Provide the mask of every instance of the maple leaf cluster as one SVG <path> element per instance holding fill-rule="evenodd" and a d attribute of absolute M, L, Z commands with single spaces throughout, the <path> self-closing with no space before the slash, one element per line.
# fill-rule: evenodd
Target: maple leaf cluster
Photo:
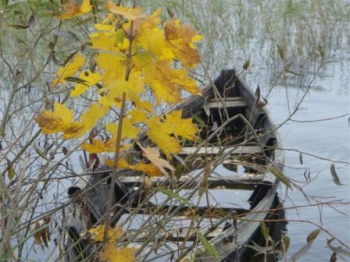
<path fill-rule="evenodd" d="M 55 89 L 67 84 L 71 78 L 78 79 L 70 95 L 71 99 L 77 97 L 92 89 L 99 95 L 98 101 L 92 103 L 91 107 L 79 116 L 62 104 L 56 103 L 52 111 L 45 110 L 35 118 L 43 133 L 48 134 L 62 132 L 65 139 L 80 138 L 97 125 L 99 120 L 112 110 L 119 113 L 123 102 L 127 109 L 121 119 L 123 127 L 121 135 L 121 150 L 127 150 L 129 141 L 136 140 L 142 130 L 146 130 L 147 135 L 158 148 L 141 147 L 143 155 L 148 159 L 150 163 L 143 162 L 131 164 L 121 158 L 118 167 L 142 171 L 151 175 L 168 174 L 167 170 L 172 171 L 169 161 L 173 155 L 181 152 L 180 138 L 194 140 L 197 130 L 191 119 L 182 119 L 182 111 L 174 111 L 160 116 L 156 109 L 157 106 L 166 104 L 170 106 L 181 101 L 183 91 L 196 95 L 200 91 L 196 81 L 189 77 L 189 70 L 193 69 L 200 61 L 200 56 L 194 44 L 201 40 L 202 36 L 197 35 L 195 31 L 175 18 L 163 23 L 160 18 L 161 12 L 160 8 L 148 16 L 138 7 L 132 8 L 120 6 L 110 2 L 103 6 L 107 16 L 100 22 L 95 24 L 95 31 L 89 35 L 88 45 L 93 53 L 94 66 L 90 68 L 86 65 L 89 57 L 80 52 L 76 54 L 56 72 L 57 76 L 51 83 L 51 88 Z M 111 122 L 104 127 L 110 135 L 110 140 L 104 141 L 94 138 L 91 142 L 82 144 L 82 148 L 91 153 L 115 152 L 118 129 L 118 124 Z M 88 14 L 92 8 L 89 1 L 83 1 L 81 5 L 72 0 L 63 6 L 64 12 L 59 18 L 66 19 Z M 167 160 L 161 159 L 159 150 L 166 156 Z M 123 93 L 127 99 L 122 102 Z M 150 94 L 155 98 L 150 100 Z"/>
<path fill-rule="evenodd" d="M 123 230 L 120 226 L 115 228 L 108 228 L 108 241 L 103 244 L 102 252 L 99 254 L 101 261 L 117 262 L 121 261 L 128 262 L 135 262 L 135 254 L 136 250 L 133 248 L 123 247 L 125 248 L 118 248 L 115 243 L 117 241 L 123 236 Z M 103 242 L 104 236 L 105 226 L 103 225 L 98 226 L 98 227 L 90 229 L 88 232 L 94 236 L 95 242 Z"/>

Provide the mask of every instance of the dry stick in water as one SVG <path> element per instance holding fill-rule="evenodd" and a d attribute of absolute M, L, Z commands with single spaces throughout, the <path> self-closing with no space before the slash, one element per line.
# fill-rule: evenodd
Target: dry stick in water
<path fill-rule="evenodd" d="M 119 161 L 119 157 L 121 138 L 123 121 L 123 117 L 125 109 L 125 105 L 126 95 L 124 91 L 122 98 L 122 102 L 121 105 L 119 122 L 118 129 L 116 144 L 116 149 L 115 153 L 114 166 L 111 178 L 111 182 L 109 196 L 107 206 L 105 222 L 104 241 L 106 241 L 108 237 L 108 232 L 110 220 L 110 214 L 113 203 L 115 183 L 116 178 L 118 169 L 117 166 Z"/>

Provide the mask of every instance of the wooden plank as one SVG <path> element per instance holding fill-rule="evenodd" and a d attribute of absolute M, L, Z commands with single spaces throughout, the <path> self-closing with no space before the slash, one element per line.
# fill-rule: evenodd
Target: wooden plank
<path fill-rule="evenodd" d="M 225 154 L 235 155 L 240 154 L 255 154 L 263 152 L 259 146 L 236 146 L 234 147 L 224 147 L 226 148 L 220 147 L 203 147 L 198 149 L 197 147 L 183 147 L 181 153 L 180 151 L 179 155 L 202 154 L 210 155 Z"/>
<path fill-rule="evenodd" d="M 243 107 L 247 106 L 246 102 L 244 101 L 242 97 L 227 97 L 229 98 L 219 99 L 210 99 L 206 106 L 209 108 L 226 108 L 239 107 Z"/>
<path fill-rule="evenodd" d="M 198 239 L 195 231 L 199 229 L 180 228 L 178 229 L 168 230 L 160 233 L 159 236 L 161 236 L 163 241 L 188 241 L 192 242 L 194 241 L 198 241 Z M 223 230 L 218 228 L 219 229 L 214 230 L 207 234 L 206 239 L 208 240 L 212 239 L 216 237 L 220 234 L 222 234 Z M 149 235 L 147 234 L 139 234 L 137 238 L 136 238 L 134 242 L 141 242 L 149 240 Z"/>
<path fill-rule="evenodd" d="M 207 181 L 208 188 L 237 189 L 254 189 L 255 186 L 259 184 L 270 184 L 274 181 L 275 177 L 271 173 L 263 174 L 238 174 L 234 173 L 236 174 L 232 176 L 218 177 L 209 177 Z M 173 186 L 180 187 L 183 189 L 187 189 L 192 188 L 201 183 L 202 183 L 202 177 L 195 177 L 184 175 L 174 184 L 169 178 L 165 177 L 150 177 L 151 185 L 155 187 L 160 186 L 167 186 L 172 184 Z M 143 183 L 143 177 L 137 176 L 131 176 L 127 177 L 121 177 L 120 180 L 126 187 L 140 187 Z"/>

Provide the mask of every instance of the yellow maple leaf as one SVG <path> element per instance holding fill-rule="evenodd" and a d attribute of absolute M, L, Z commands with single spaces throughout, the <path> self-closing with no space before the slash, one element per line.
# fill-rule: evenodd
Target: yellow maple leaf
<path fill-rule="evenodd" d="M 65 105 L 55 102 L 54 105 L 54 110 L 52 111 L 45 110 L 35 118 L 36 123 L 37 122 L 41 129 L 44 134 L 50 134 L 60 132 L 62 132 L 67 128 L 73 123 L 73 111 L 68 109 Z"/>
<path fill-rule="evenodd" d="M 193 140 L 196 139 L 196 135 L 198 131 L 197 127 L 192 121 L 192 119 L 183 119 L 182 116 L 182 111 L 180 110 L 176 110 L 178 111 L 173 111 L 167 114 L 166 115 L 166 119 L 163 123 L 162 128 L 165 128 L 167 133 L 175 135 L 176 137 L 180 136 L 189 140 Z"/>
<path fill-rule="evenodd" d="M 123 121 L 123 125 L 121 137 L 122 140 L 126 138 L 132 138 L 130 139 L 136 138 L 139 133 L 141 129 L 140 127 L 134 127 L 133 124 L 130 119 L 126 118 L 124 118 Z M 115 123 L 109 123 L 106 127 L 107 131 L 114 135 L 112 136 L 117 136 L 118 130 L 118 125 Z"/>
<path fill-rule="evenodd" d="M 163 101 L 169 104 L 173 104 L 181 101 L 180 86 L 176 84 L 173 80 L 172 75 L 172 69 L 169 64 L 169 61 L 163 60 L 151 60 L 147 66 L 147 71 L 144 76 L 144 82 L 148 84 L 152 90 L 155 97 L 159 106 Z"/>
<path fill-rule="evenodd" d="M 63 19 L 71 18 L 85 14 L 91 11 L 92 10 L 92 6 L 90 2 L 90 0 L 82 0 L 82 2 L 80 6 L 75 0 L 68 0 L 70 1 L 63 5 L 64 13 L 58 16 L 58 18 Z"/>
<path fill-rule="evenodd" d="M 143 80 L 152 90 L 155 97 L 157 101 L 157 104 L 161 104 L 163 101 L 169 104 L 172 104 L 180 102 L 182 98 L 180 90 L 185 90 L 194 95 L 199 93 L 200 89 L 197 84 L 196 81 L 189 77 L 187 70 L 183 69 L 175 69 L 170 66 L 170 62 L 167 60 L 161 60 L 155 59 L 150 55 L 142 54 L 138 54 L 133 57 L 134 69 L 140 71 L 143 75 Z"/>
<path fill-rule="evenodd" d="M 158 27 L 160 21 L 160 17 L 161 9 L 158 9 L 150 16 L 142 21 L 139 26 L 136 27 L 137 34 L 134 40 L 137 43 L 141 46 L 148 52 L 154 55 L 159 59 L 164 59 L 171 60 L 175 58 L 175 56 L 168 44 L 165 38 L 163 30 Z"/>
<path fill-rule="evenodd" d="M 77 139 L 81 137 L 86 129 L 84 123 L 78 122 L 74 122 L 76 123 L 72 123 L 66 127 L 63 131 L 63 135 L 65 139 L 69 139 L 73 138 Z"/>
<path fill-rule="evenodd" d="M 92 129 L 97 124 L 98 120 L 105 116 L 108 111 L 109 111 L 109 107 L 103 106 L 98 105 L 100 104 L 95 103 L 91 105 L 89 109 L 82 114 L 80 118 L 81 118 L 81 122 L 84 124 L 84 128 L 82 129 L 78 135 L 82 136 L 84 133 Z"/>
<path fill-rule="evenodd" d="M 84 83 L 79 83 L 75 85 L 74 89 L 70 94 L 71 97 L 76 97 L 80 95 L 86 91 L 89 87 L 94 85 L 98 83 L 101 79 L 101 78 L 100 74 L 91 72 L 92 71 L 84 71 L 86 72 L 81 72 L 78 76 L 78 78 L 84 81 Z"/>
<path fill-rule="evenodd" d="M 55 87 L 56 85 L 64 83 L 66 81 L 65 78 L 70 77 L 71 77 L 83 66 L 85 61 L 85 57 L 83 55 L 79 54 L 75 55 L 72 61 L 67 62 L 64 66 L 60 67 L 56 74 L 57 76 L 57 78 L 52 81 L 51 86 L 51 87 Z"/>
<path fill-rule="evenodd" d="M 151 163 L 149 163 L 139 162 L 133 165 L 131 165 L 124 159 L 119 159 L 118 165 L 118 169 L 125 169 L 130 170 L 139 171 L 151 176 L 161 176 L 162 174 L 159 169 L 159 168 L 154 165 Z M 110 158 L 106 159 L 105 158 L 104 162 L 107 166 L 111 167 L 115 167 L 114 160 Z"/>
<path fill-rule="evenodd" d="M 191 119 L 181 119 L 182 111 L 174 111 L 164 116 L 166 117 L 159 119 L 158 117 L 154 117 L 150 118 L 147 124 L 149 128 L 147 134 L 152 141 L 165 153 L 168 159 L 170 159 L 172 154 L 176 154 L 180 152 L 181 148 L 179 142 L 176 138 L 180 136 L 189 140 L 194 140 L 198 131 L 196 126 L 193 124 Z"/>
<path fill-rule="evenodd" d="M 159 169 L 161 173 L 167 176 L 169 175 L 168 171 L 165 169 L 167 169 L 173 172 L 176 169 L 166 160 L 161 158 L 159 151 L 159 149 L 150 147 L 144 147 L 139 143 L 137 143 L 144 153 L 144 156 L 155 166 Z"/>
<path fill-rule="evenodd" d="M 109 10 L 111 13 L 123 16 L 125 19 L 130 20 L 136 20 L 145 17 L 145 14 L 143 14 L 142 9 L 137 7 L 133 8 L 128 7 L 118 6 L 115 4 L 111 2 L 109 2 L 105 4 L 105 8 Z"/>
<path fill-rule="evenodd" d="M 137 171 L 140 171 L 150 176 L 161 176 L 162 174 L 159 168 L 152 163 L 146 163 L 140 162 L 133 165 L 129 165 L 128 168 L 129 169 Z"/>
<path fill-rule="evenodd" d="M 141 131 L 141 127 L 139 126 L 134 126 L 137 124 L 142 123 L 147 121 L 147 115 L 143 111 L 138 109 L 133 109 L 135 110 L 128 111 L 124 118 L 123 117 L 123 122 L 122 127 L 123 125 L 121 138 L 132 138 L 130 139 L 136 138 L 140 131 Z M 106 125 L 106 129 L 112 136 L 116 136 L 118 132 L 118 124 L 112 122 Z"/>
<path fill-rule="evenodd" d="M 81 148 L 85 150 L 90 153 L 94 153 L 111 152 L 115 152 L 116 144 L 116 140 L 117 139 L 113 138 L 106 141 L 102 141 L 98 139 L 92 139 L 92 144 L 86 143 L 81 144 Z M 124 151 L 126 149 L 123 147 L 121 147 L 120 151 Z"/>
<path fill-rule="evenodd" d="M 185 66 L 189 68 L 195 67 L 200 61 L 200 57 L 199 53 L 194 46 L 194 42 L 200 41 L 202 38 L 202 36 L 195 34 L 197 33 L 186 25 L 180 25 L 179 19 L 173 19 L 165 23 L 164 30 L 166 39 L 168 42 L 170 47 L 174 53 L 177 59 Z"/>
<path fill-rule="evenodd" d="M 118 226 L 114 228 L 110 227 L 108 227 L 108 242 L 111 243 L 115 243 L 116 240 L 120 239 L 123 235 L 123 228 L 119 226 Z M 105 225 L 99 225 L 99 226 L 89 229 L 89 233 L 90 233 L 94 236 L 95 242 L 103 242 L 104 240 Z"/>
<path fill-rule="evenodd" d="M 171 154 L 176 154 L 180 152 L 181 151 L 181 147 L 177 139 L 169 134 L 166 129 L 167 128 L 163 129 L 165 127 L 163 122 L 161 122 L 159 118 L 155 116 L 155 117 L 150 118 L 147 124 L 149 128 L 147 132 L 148 137 L 162 150 L 169 160 L 170 158 L 171 160 Z"/>
<path fill-rule="evenodd" d="M 136 261 L 135 254 L 136 250 L 133 248 L 122 248 L 120 249 L 115 246 L 115 244 L 111 243 L 106 243 L 103 248 L 103 250 L 100 254 L 100 258 L 102 261 L 117 262 L 134 262 Z"/>

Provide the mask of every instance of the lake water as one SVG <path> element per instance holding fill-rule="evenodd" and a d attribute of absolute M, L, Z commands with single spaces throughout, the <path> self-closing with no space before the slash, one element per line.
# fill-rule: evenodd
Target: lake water
<path fill-rule="evenodd" d="M 286 165 L 284 170 L 286 175 L 302 187 L 302 191 L 296 189 L 286 192 L 285 188 L 281 187 L 280 194 L 281 198 L 285 200 L 283 204 L 286 209 L 286 217 L 289 222 L 287 226 L 287 235 L 291 238 L 291 243 L 287 258 L 292 255 L 305 245 L 308 234 L 320 226 L 328 232 L 321 232 L 309 251 L 301 257 L 299 261 L 328 261 L 333 253 L 327 246 L 327 240 L 334 236 L 349 248 L 350 238 L 350 169 L 349 165 L 350 159 L 350 129 L 349 125 L 350 101 L 349 97 L 350 91 L 350 54 L 348 39 L 337 50 L 333 50 L 332 62 L 327 63 L 321 70 L 292 120 L 285 122 L 303 97 L 306 89 L 295 84 L 297 77 L 290 75 L 286 75 L 287 81 L 278 81 L 268 100 L 270 111 L 277 125 L 284 123 L 280 130 L 280 134 L 283 140 L 283 145 L 286 151 Z M 336 167 L 336 171 L 342 184 L 340 187 L 333 182 L 330 168 L 333 163 Z M 261 74 L 248 76 L 247 81 L 252 87 L 261 81 Z M 338 257 L 339 261 L 349 261 L 349 257 Z M 312 181 L 308 183 L 306 178 L 309 174 Z M 335 246 L 342 245 L 335 241 L 331 243 Z M 302 152 L 303 164 L 300 160 L 300 152 Z M 272 73 L 266 69 L 265 74 Z M 269 87 L 264 90 L 268 92 Z"/>
<path fill-rule="evenodd" d="M 286 149 L 286 162 L 285 173 L 292 179 L 299 182 L 306 182 L 304 174 L 305 170 L 310 171 L 310 178 L 315 180 L 303 187 L 303 193 L 308 194 L 308 199 L 298 190 L 289 191 L 286 195 L 285 208 L 291 208 L 286 211 L 287 220 L 301 222 L 288 222 L 288 235 L 291 239 L 290 254 L 294 253 L 305 244 L 307 235 L 317 228 L 313 223 L 321 226 L 348 246 L 350 242 L 350 203 L 350 171 L 349 167 L 350 155 L 350 129 L 348 123 L 350 109 L 349 98 L 349 87 L 350 79 L 349 70 L 350 66 L 349 57 L 339 57 L 341 62 L 327 65 L 321 75 L 316 80 L 310 91 L 307 95 L 298 112 L 292 119 L 302 122 L 289 121 L 281 128 L 280 133 L 283 139 L 283 144 Z M 281 87 L 274 90 L 270 100 L 270 107 L 277 124 L 283 122 L 289 115 L 286 101 L 289 99 L 289 104 L 293 107 L 301 98 L 303 91 L 296 88 L 288 88 L 288 99 L 285 88 Z M 301 261 L 327 261 L 333 253 L 327 247 L 326 241 L 332 237 L 323 231 L 316 240 L 308 253 L 302 257 Z M 338 186 L 333 182 L 330 167 L 333 162 L 342 185 Z M 303 164 L 300 163 L 300 151 L 311 155 L 303 154 Z M 322 121 L 331 118 L 336 118 L 332 120 Z M 309 204 L 314 206 L 304 207 Z M 328 206 L 327 203 L 335 203 Z"/>

